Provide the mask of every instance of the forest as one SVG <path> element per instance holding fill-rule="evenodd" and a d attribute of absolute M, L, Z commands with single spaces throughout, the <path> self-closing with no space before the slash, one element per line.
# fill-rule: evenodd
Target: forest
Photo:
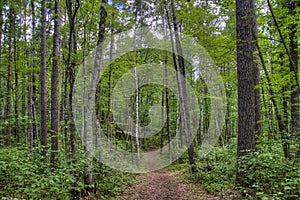
<path fill-rule="evenodd" d="M 0 199 L 129 199 L 209 199 L 270 199 L 287 200 L 300 199 L 300 91 L 299 76 L 300 24 L 300 0 L 292 0 L 85 0 L 0 0 Z"/>

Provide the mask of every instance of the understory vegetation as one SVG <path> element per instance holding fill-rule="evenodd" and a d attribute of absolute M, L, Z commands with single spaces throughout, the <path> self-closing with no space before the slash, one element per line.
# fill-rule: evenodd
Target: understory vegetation
<path fill-rule="evenodd" d="M 207 157 L 198 160 L 197 169 L 197 173 L 193 174 L 187 173 L 187 176 L 190 181 L 196 182 L 202 184 L 208 192 L 215 194 L 224 194 L 236 191 L 236 197 L 240 199 L 287 199 L 299 199 L 300 195 L 300 159 L 290 160 L 285 158 L 282 151 L 282 147 L 280 142 L 273 141 L 271 142 L 267 139 L 257 145 L 258 151 L 248 155 L 247 158 L 249 164 L 248 169 L 242 169 L 245 170 L 251 170 L 252 173 L 248 175 L 248 180 L 251 185 L 250 189 L 245 187 L 235 187 L 235 180 L 236 166 L 237 161 L 235 156 L 236 154 L 236 145 L 232 145 L 221 147 L 217 147 L 212 150 Z"/>
<path fill-rule="evenodd" d="M 98 161 L 94 160 L 93 164 L 94 166 L 92 174 L 95 180 L 91 186 L 87 185 L 84 180 L 87 169 L 88 161 L 83 151 L 79 152 L 78 159 L 75 163 L 61 152 L 57 165 L 54 170 L 50 165 L 50 162 L 47 161 L 47 158 L 40 156 L 41 148 L 35 148 L 30 151 L 28 147 L 20 146 L 22 147 L 8 148 L 4 148 L 0 150 L 0 196 L 8 198 L 33 199 L 71 199 L 70 193 L 81 193 L 85 196 L 94 199 L 107 199 L 121 193 L 126 186 L 132 186 L 135 182 L 134 175 L 114 170 L 104 165 Z M 87 191 L 86 188 L 94 188 L 94 191 Z"/>

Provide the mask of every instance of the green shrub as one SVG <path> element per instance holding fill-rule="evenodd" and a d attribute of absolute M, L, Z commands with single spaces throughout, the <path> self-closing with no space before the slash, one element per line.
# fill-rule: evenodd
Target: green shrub
<path fill-rule="evenodd" d="M 216 147 L 204 158 L 197 160 L 197 172 L 191 175 L 192 180 L 203 185 L 208 192 L 212 193 L 216 193 L 225 192 L 228 188 L 233 188 L 235 179 L 236 149 L 234 145 L 229 147 Z"/>
<path fill-rule="evenodd" d="M 261 149 L 260 152 L 257 152 L 252 155 L 249 162 L 250 166 L 250 171 L 252 172 L 249 176 L 253 183 L 253 186 L 256 190 L 256 194 L 259 198 L 264 199 L 300 199 L 300 165 L 299 160 L 291 160 L 287 159 L 283 156 L 282 149 L 280 144 L 276 144 L 270 149 Z"/>
<path fill-rule="evenodd" d="M 60 154 L 55 170 L 51 170 L 50 164 L 48 160 L 45 161 L 39 154 L 39 149 L 34 149 L 31 154 L 28 148 L 4 148 L 0 150 L 0 196 L 3 197 L 33 199 L 70 199 L 70 195 L 71 191 L 78 191 L 79 193 L 87 187 L 84 183 L 84 179 L 87 163 L 83 152 L 78 151 L 78 156 L 76 164 L 70 162 L 70 159 L 67 159 L 64 153 Z M 134 177 L 118 171 L 113 170 L 95 161 L 93 174 L 94 180 L 93 186 L 98 187 L 94 189 L 98 199 L 106 199 L 111 196 L 114 196 L 122 191 L 123 186 L 131 184 L 133 181 Z"/>

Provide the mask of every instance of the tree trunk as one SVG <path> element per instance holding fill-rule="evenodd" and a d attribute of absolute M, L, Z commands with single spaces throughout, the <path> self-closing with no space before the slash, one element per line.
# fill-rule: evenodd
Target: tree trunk
<path fill-rule="evenodd" d="M 169 159 L 170 163 L 171 163 L 173 159 L 172 150 L 171 134 L 170 125 L 170 113 L 169 96 L 168 79 L 168 66 L 167 68 L 168 61 L 168 57 L 166 52 L 165 63 L 165 86 L 166 104 L 166 123 L 168 136 L 169 152 Z"/>
<path fill-rule="evenodd" d="M 0 59 L 2 56 L 2 33 L 3 31 L 2 32 L 3 19 L 3 15 L 2 13 L 3 7 L 4 6 L 0 5 Z M 0 118 L 3 119 L 4 119 L 4 102 L 2 97 L 0 100 L 1 109 L 0 107 Z M 2 90 L 2 64 L 2 60 L 0 60 L 0 90 Z M 3 129 L 1 128 L 0 132 L 0 136 L 2 136 L 3 134 L 3 138 L 5 137 Z"/>
<path fill-rule="evenodd" d="M 163 145 L 164 139 L 164 99 L 165 93 L 163 88 L 162 91 L 162 107 L 161 111 L 162 117 L 162 124 L 161 122 L 162 126 L 161 130 L 160 145 L 160 154 L 162 154 L 163 150 L 164 143 Z"/>
<path fill-rule="evenodd" d="M 136 93 L 135 104 L 135 111 L 136 115 L 135 126 L 136 147 L 137 155 L 137 163 L 136 163 L 138 170 L 140 167 L 140 152 L 139 133 L 139 92 L 138 83 L 137 70 L 136 63 L 137 65 L 136 59 L 136 57 L 134 61 L 133 74 L 133 79 L 135 86 Z M 138 26 L 138 15 L 139 15 L 141 10 L 142 2 L 141 0 L 135 0 L 135 8 L 134 19 L 135 25 L 134 23 L 135 30 L 139 27 Z M 134 30 L 134 34 L 133 39 L 135 44 L 136 36 L 136 30 L 135 32 Z M 134 51 L 137 58 L 138 54 L 136 51 L 136 47 L 134 45 Z"/>
<path fill-rule="evenodd" d="M 238 166 L 236 173 L 236 183 L 241 186 L 248 187 L 252 186 L 247 177 L 247 163 L 243 156 L 247 155 L 251 151 L 255 151 L 256 114 L 256 108 L 255 106 L 257 102 L 255 88 L 255 84 L 258 77 L 258 73 L 255 73 L 257 66 L 255 62 L 254 52 L 257 50 L 254 42 L 256 38 L 257 29 L 255 13 L 256 11 L 256 4 L 255 0 L 236 0 L 236 20 L 237 42 L 237 60 L 238 82 L 238 144 L 237 148 Z"/>
<path fill-rule="evenodd" d="M 53 167 L 56 162 L 57 162 L 58 144 L 59 119 L 59 69 L 58 65 L 59 59 L 59 46 L 60 24 L 60 6 L 58 0 L 55 0 L 54 23 L 53 47 L 52 57 L 53 55 L 52 61 L 51 92 L 51 163 Z"/>
<path fill-rule="evenodd" d="M 110 49 L 110 57 L 109 74 L 109 79 L 108 83 L 109 91 L 109 96 L 108 113 L 108 117 L 107 121 L 108 131 L 110 135 L 111 140 L 112 142 L 113 132 L 112 128 L 113 118 L 113 114 L 111 110 L 112 106 L 112 98 L 111 100 L 112 92 L 112 77 L 113 63 L 112 57 L 114 45 L 114 36 L 113 38 L 114 31 L 113 22 L 111 22 L 111 32 Z M 113 11 L 112 14 L 112 20 L 114 20 L 115 15 Z M 113 0 L 112 1 L 112 7 L 114 7 L 114 5 Z M 110 150 L 112 150 L 112 146 L 110 146 Z M 117 144 L 116 147 L 117 149 Z M 116 138 L 115 139 L 116 141 Z"/>
<path fill-rule="evenodd" d="M 107 1 L 108 0 L 102 0 L 102 3 L 100 9 L 100 17 L 99 26 L 98 37 L 97 46 L 94 65 L 94 69 L 92 82 L 90 92 L 88 96 L 89 101 L 88 104 L 92 104 L 94 103 L 90 101 L 93 101 L 95 96 L 96 95 L 99 82 L 99 78 L 102 67 L 103 53 L 102 44 L 104 40 L 106 23 L 107 13 L 106 9 Z M 89 161 L 89 165 L 87 171 L 86 184 L 91 184 L 93 180 L 92 173 L 92 159 L 91 155 L 92 151 L 92 146 L 91 136 L 86 135 L 87 137 L 85 138 L 86 144 L 86 148 L 88 156 Z M 93 120 L 95 116 L 90 116 L 93 118 L 90 120 Z M 92 188 L 87 188 L 88 191 Z M 85 127 L 88 129 L 91 127 Z M 91 108 L 89 109 L 93 109 L 95 108 Z M 89 124 L 91 123 L 86 123 Z"/>
<path fill-rule="evenodd" d="M 67 115 L 65 119 L 69 125 L 69 130 L 65 129 L 65 137 L 67 138 L 68 130 L 70 133 L 70 150 L 72 161 L 73 163 L 77 163 L 77 137 L 73 109 L 73 92 L 75 80 L 76 55 L 77 53 L 76 29 L 76 18 L 80 5 L 80 0 L 66 0 L 67 13 L 69 22 L 69 32 L 68 45 L 67 66 L 65 79 L 64 98 L 67 109 L 65 108 Z M 79 192 L 73 189 L 71 192 L 72 199 L 79 199 Z M 78 177 L 78 172 L 75 171 L 74 174 L 77 179 Z M 67 91 L 67 86 L 68 82 L 70 87 Z M 76 187 L 77 183 L 75 182 L 73 186 Z"/>
<path fill-rule="evenodd" d="M 183 53 L 181 45 L 178 31 L 178 27 L 176 15 L 176 11 L 175 4 L 174 0 L 171 0 L 171 5 L 172 11 L 175 40 L 176 47 L 177 53 L 178 54 L 177 58 L 179 69 L 176 69 L 177 71 L 179 70 L 180 74 L 178 77 L 179 83 L 178 81 L 179 89 L 179 97 L 181 100 L 181 104 L 180 106 L 182 107 L 181 111 L 183 119 L 185 135 L 186 135 L 188 144 L 189 146 L 188 148 L 189 162 L 191 166 L 192 173 L 196 172 L 195 171 L 195 154 L 194 149 L 190 124 L 190 117 L 188 101 L 187 97 L 187 93 L 185 75 L 185 66 L 183 57 Z"/>
<path fill-rule="evenodd" d="M 45 2 L 47 0 L 42 0 L 41 7 L 41 18 L 42 22 L 41 27 L 41 35 L 40 54 L 41 58 L 40 75 L 40 112 L 41 132 L 41 144 L 43 147 L 43 149 L 42 153 L 45 157 L 47 150 L 47 121 L 47 87 L 46 82 L 47 78 L 46 69 L 46 7 Z"/>
<path fill-rule="evenodd" d="M 32 151 L 32 148 L 35 144 L 35 142 L 37 138 L 37 133 L 35 113 L 35 106 L 36 88 L 34 84 L 35 84 L 35 74 L 33 70 L 34 68 L 34 63 L 35 65 L 34 59 L 36 54 L 35 43 L 35 36 L 36 28 L 35 30 L 36 25 L 35 16 L 35 7 L 34 2 L 35 1 L 31 0 L 31 5 L 32 31 L 32 39 L 31 44 L 32 48 L 31 49 L 31 53 L 30 58 L 31 56 L 30 65 L 29 85 L 28 88 L 28 102 L 29 128 L 29 132 L 30 148 Z"/>
<path fill-rule="evenodd" d="M 6 90 L 7 90 L 6 100 L 6 104 L 5 115 L 8 121 L 8 123 L 5 128 L 5 142 L 6 146 L 10 146 L 11 144 L 11 127 L 10 123 L 11 119 L 11 89 L 12 67 L 12 39 L 11 37 L 13 33 L 12 24 L 12 9 L 10 6 L 9 13 L 9 32 L 10 34 L 8 38 L 9 45 L 8 60 L 7 82 L 7 86 Z"/>
<path fill-rule="evenodd" d="M 22 109 L 21 111 L 23 119 L 22 120 L 22 130 L 24 138 L 24 144 L 27 145 L 28 143 L 28 128 L 27 130 L 28 124 L 28 119 L 26 119 L 27 106 L 26 102 L 27 96 L 27 74 L 23 74 L 22 81 Z M 29 53 L 28 49 L 26 49 L 25 58 L 29 57 Z M 26 39 L 24 40 L 27 42 L 29 42 Z M 28 69 L 27 65 L 26 68 Z M 0 56 L 1 58 L 1 54 Z"/>
<path fill-rule="evenodd" d="M 134 166 L 134 158 L 133 141 L 133 102 L 130 102 L 129 114 L 128 123 L 128 132 L 130 141 L 131 157 L 132 166 Z M 133 92 L 134 78 L 132 75 L 132 80 L 130 94 L 134 93 Z"/>
<path fill-rule="evenodd" d="M 296 23 L 297 18 L 296 9 L 298 3 L 294 0 L 290 0 L 286 3 L 288 3 L 289 13 L 293 17 L 294 21 L 294 23 L 289 26 L 289 38 L 290 42 L 289 49 L 291 58 L 289 63 L 290 71 L 297 76 L 298 76 L 298 65 L 299 61 L 298 48 L 297 27 Z M 299 107 L 300 99 L 299 101 L 300 90 L 299 86 L 294 78 L 292 76 L 291 93 L 291 126 L 290 124 L 291 130 L 291 136 L 295 135 L 297 139 L 299 147 L 299 151 L 300 151 L 300 147 L 299 143 L 300 139 L 300 136 L 296 136 L 300 129 L 300 111 Z M 292 155 L 288 155 L 289 158 Z M 298 155 L 297 154 L 296 152 L 296 158 Z"/>
<path fill-rule="evenodd" d="M 136 110 L 136 114 L 135 131 L 136 142 L 137 156 L 137 167 L 139 170 L 140 164 L 140 155 L 139 138 L 139 96 L 138 79 L 136 70 L 137 70 L 136 66 L 135 65 L 133 69 L 133 74 L 135 82 L 136 94 L 135 105 Z"/>
<path fill-rule="evenodd" d="M 3 15 L 2 10 L 3 12 L 3 7 L 4 6 L 0 5 L 0 28 L 1 26 L 0 33 L 0 59 L 2 56 L 2 38 L 3 30 L 2 32 L 3 20 Z M 0 112 L 0 119 L 4 119 L 4 111 L 5 113 L 4 108 L 4 98 L 1 98 L 0 101 L 0 107 L 1 105 Z M 0 60 L 0 91 L 1 91 L 3 87 L 2 78 L 2 60 Z M 3 136 L 3 138 L 5 137 L 4 132 L 5 131 L 1 128 L 0 132 L 0 136 L 4 135 Z"/>
<path fill-rule="evenodd" d="M 15 95 L 14 108 L 14 116 L 15 124 L 14 131 L 17 144 L 19 145 L 20 141 L 19 124 L 19 83 L 19 78 L 17 66 L 17 51 L 16 36 L 17 32 L 16 27 L 16 16 L 15 9 L 13 8 L 11 8 L 11 23 L 13 35 L 13 56 L 14 74 L 14 87 L 15 85 L 14 91 Z"/>

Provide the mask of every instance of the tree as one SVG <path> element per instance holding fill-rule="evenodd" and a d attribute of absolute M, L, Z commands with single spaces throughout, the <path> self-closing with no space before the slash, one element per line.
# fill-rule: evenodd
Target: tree
<path fill-rule="evenodd" d="M 67 134 L 69 130 L 70 136 L 70 143 L 66 142 L 70 147 L 70 152 L 72 163 L 77 163 L 77 139 L 75 123 L 74 119 L 73 98 L 75 78 L 75 74 L 76 60 L 77 50 L 76 27 L 76 19 L 78 11 L 80 7 L 80 0 L 66 0 L 66 10 L 69 24 L 69 32 L 67 44 L 68 50 L 67 54 L 65 78 L 64 93 L 64 100 L 63 98 L 65 108 L 64 109 L 66 117 L 65 118 L 65 127 L 64 132 L 66 141 L 67 139 Z M 79 192 L 74 189 L 70 192 L 73 199 L 77 199 L 79 196 Z M 74 175 L 77 179 L 78 175 L 78 172 L 74 171 Z M 74 188 L 78 185 L 74 182 Z"/>
<path fill-rule="evenodd" d="M 34 69 L 35 65 L 34 59 L 35 61 L 36 51 L 35 44 L 36 44 L 35 40 L 36 32 L 36 26 L 35 9 L 35 5 L 33 0 L 31 0 L 30 4 L 31 8 L 31 18 L 32 22 L 31 27 L 32 25 L 31 33 L 32 31 L 31 45 L 30 66 L 30 73 L 28 83 L 29 81 L 28 92 L 28 104 L 29 110 L 28 108 L 29 124 L 29 134 L 30 146 L 31 150 L 34 145 L 35 145 L 35 141 L 37 140 L 37 136 L 36 115 L 35 103 L 36 97 L 36 88 L 35 84 L 36 80 Z"/>
<path fill-rule="evenodd" d="M 12 38 L 11 38 L 14 33 L 13 32 L 13 14 L 13 10 L 12 5 L 10 5 L 9 12 L 9 34 L 8 38 L 9 46 L 8 52 L 9 50 L 8 57 L 8 61 L 7 80 L 6 90 L 7 94 L 6 99 L 6 103 L 5 116 L 8 118 L 6 119 L 10 122 L 6 125 L 5 130 L 5 135 L 6 137 L 5 142 L 6 146 L 10 146 L 11 144 L 11 127 L 10 123 L 11 115 L 11 92 L 12 84 L 11 86 L 12 72 Z"/>
<path fill-rule="evenodd" d="M 53 164 L 55 163 L 57 158 L 58 144 L 59 119 L 59 68 L 58 64 L 59 60 L 59 47 L 60 25 L 60 6 L 58 0 L 55 0 L 54 23 L 53 48 L 52 56 L 52 61 L 51 92 L 51 145 L 51 163 Z"/>
<path fill-rule="evenodd" d="M 17 143 L 21 142 L 20 141 L 19 124 L 19 114 L 18 110 L 19 104 L 19 77 L 17 65 L 17 36 L 18 32 L 16 28 L 16 7 L 18 7 L 14 4 L 12 4 L 11 7 L 11 12 L 10 27 L 12 31 L 12 35 L 11 36 L 13 40 L 12 42 L 13 44 L 13 56 L 14 76 L 14 93 L 15 98 L 14 105 L 14 119 L 15 123 L 14 128 L 14 134 L 16 138 Z"/>
<path fill-rule="evenodd" d="M 67 0 L 66 3 L 68 20 L 69 22 L 69 30 L 68 47 L 67 62 L 65 81 L 65 92 L 64 90 L 65 95 L 66 95 L 64 100 L 67 101 L 68 99 L 68 108 L 66 111 L 68 118 L 66 118 L 67 122 L 66 124 L 69 123 L 70 139 L 71 155 L 74 160 L 73 161 L 74 163 L 76 159 L 77 149 L 77 141 L 73 111 L 73 92 L 75 80 L 75 75 L 76 59 L 75 55 L 77 54 L 77 50 L 76 29 L 76 18 L 78 11 L 80 7 L 80 2 L 79 0 L 73 1 L 75 0 Z M 67 92 L 67 83 L 69 83 L 69 89 Z"/>
<path fill-rule="evenodd" d="M 192 135 L 190 125 L 190 117 L 188 101 L 187 96 L 186 79 L 185 81 L 186 76 L 185 71 L 185 66 L 182 49 L 179 36 L 178 27 L 175 4 L 174 0 L 171 0 L 171 5 L 173 21 L 174 34 L 175 38 L 175 44 L 177 55 L 177 60 L 174 56 L 175 52 L 173 48 L 173 57 L 175 68 L 179 74 L 178 75 L 177 77 L 179 93 L 180 104 L 182 117 L 184 125 L 184 131 L 187 138 L 189 147 L 188 148 L 189 162 L 191 166 L 191 169 L 194 174 L 195 170 L 195 155 L 193 143 L 192 139 Z M 169 18 L 168 13 L 169 13 L 167 10 L 167 18 Z M 171 35 L 171 40 L 173 40 L 173 38 Z M 166 5 L 166 0 L 165 3 Z"/>
<path fill-rule="evenodd" d="M 139 95 L 138 80 L 136 63 L 133 69 L 133 77 L 135 85 L 136 92 L 135 105 L 136 118 L 135 125 L 135 134 L 136 140 L 137 158 L 137 168 L 140 168 L 140 154 L 139 137 Z"/>
<path fill-rule="evenodd" d="M 269 0 L 267 0 L 268 7 L 271 13 L 272 20 L 279 35 L 280 43 L 284 46 L 284 51 L 279 54 L 279 60 L 280 64 L 284 69 L 285 62 L 284 57 L 287 56 L 288 57 L 290 74 L 289 75 L 290 81 L 287 85 L 283 86 L 282 91 L 285 93 L 290 92 L 290 95 L 285 94 L 282 101 L 284 109 L 283 117 L 281 127 L 279 123 L 279 127 L 281 140 L 285 157 L 290 159 L 291 157 L 290 146 L 291 148 L 291 134 L 297 137 L 297 133 L 300 127 L 299 117 L 300 119 L 299 98 L 300 93 L 299 84 L 298 63 L 297 36 L 296 32 L 297 26 L 297 21 L 293 19 L 297 16 L 297 11 L 296 9 L 297 3 L 293 1 L 285 1 L 280 3 L 284 6 L 279 8 L 283 9 L 288 9 L 288 13 L 290 18 L 287 27 L 288 33 L 288 37 L 290 41 L 290 45 L 288 46 L 285 40 L 284 33 L 281 29 L 278 21 L 275 16 L 275 13 L 273 9 Z M 289 128 L 289 119 L 288 108 L 290 107 L 290 131 Z M 290 106 L 288 106 L 288 101 L 290 101 Z M 300 148 L 296 153 L 300 151 Z"/>
<path fill-rule="evenodd" d="M 138 53 L 136 51 L 136 46 L 134 46 L 135 56 L 134 61 L 134 65 L 132 73 L 133 73 L 132 76 L 133 83 L 131 84 L 135 85 L 136 94 L 135 101 L 135 112 L 136 116 L 135 127 L 136 147 L 137 153 L 137 168 L 140 168 L 140 154 L 139 135 L 139 89 L 138 84 L 137 67 L 137 57 Z M 138 0 L 135 0 L 135 8 L 134 19 L 135 25 L 134 23 L 135 30 L 137 29 L 138 25 L 138 15 L 139 15 L 141 11 L 142 1 Z M 134 37 L 133 39 L 135 44 L 136 36 L 136 30 L 134 33 Z"/>
<path fill-rule="evenodd" d="M 0 118 L 4 118 L 4 103 L 3 99 L 2 94 L 4 90 L 3 88 L 2 77 L 2 72 L 3 74 L 2 67 L 2 62 L 0 62 L 0 89 L 1 95 L 0 93 L 1 97 L 0 102 L 1 107 L 0 112 Z M 0 8 L 0 57 L 2 57 L 2 38 L 3 30 L 2 32 L 3 22 L 3 6 L 1 1 Z M 3 135 L 4 132 L 2 128 L 0 131 L 0 135 Z"/>
<path fill-rule="evenodd" d="M 256 72 L 257 65 L 255 62 L 255 55 L 256 47 L 254 42 L 257 32 L 257 27 L 255 14 L 256 10 L 256 4 L 255 0 L 236 0 L 236 21 L 237 43 L 237 61 L 238 83 L 238 144 L 237 148 L 238 166 L 236 173 L 236 180 L 237 184 L 247 187 L 251 186 L 251 185 L 246 178 L 247 165 L 246 160 L 242 158 L 255 149 L 256 116 L 260 110 L 255 109 L 256 101 L 256 96 L 255 87 L 256 81 L 259 77 L 259 73 Z"/>
<path fill-rule="evenodd" d="M 46 0 L 42 0 L 41 5 L 41 35 L 40 54 L 41 58 L 40 69 L 40 109 L 41 131 L 41 144 L 43 147 L 43 151 L 42 153 L 45 157 L 47 150 L 47 133 L 48 129 L 47 124 L 47 86 L 46 79 L 47 81 L 46 66 L 46 4 L 45 6 Z"/>
<path fill-rule="evenodd" d="M 298 3 L 297 2 L 293 0 L 289 0 L 288 2 L 287 0 L 287 6 L 289 10 L 289 14 L 292 18 L 293 19 L 293 23 L 288 27 L 289 31 L 289 38 L 290 42 L 289 47 L 290 58 L 289 62 L 289 66 L 291 73 L 298 77 L 299 73 L 298 72 L 298 65 L 299 61 L 297 31 L 297 21 L 296 23 L 297 14 L 296 7 Z M 291 98 L 290 96 L 291 102 L 291 134 L 295 136 L 298 132 L 299 134 L 300 126 L 300 112 L 299 105 L 300 101 L 299 99 L 300 91 L 299 84 L 296 79 L 292 77 L 293 81 L 291 85 Z M 300 153 L 300 147 L 299 145 L 299 150 L 297 150 L 296 155 L 296 157 L 298 157 Z M 287 157 L 292 157 L 288 153 Z M 299 141 L 299 135 L 297 138 Z"/>
<path fill-rule="evenodd" d="M 107 0 L 102 0 L 102 2 L 100 8 L 100 19 L 98 25 L 97 50 L 96 48 L 94 65 L 92 82 L 90 90 L 90 92 L 88 95 L 88 104 L 92 104 L 92 100 L 93 101 L 96 94 L 97 86 L 99 81 L 101 69 L 102 69 L 103 51 L 102 47 L 104 39 L 105 33 L 106 24 L 107 12 L 106 10 Z M 86 135 L 87 137 L 83 139 L 85 140 L 87 145 L 84 147 L 86 148 L 89 160 L 89 164 L 88 169 L 86 180 L 85 180 L 87 184 L 92 184 L 93 179 L 92 174 L 92 158 L 91 156 L 92 146 L 91 146 L 93 142 L 91 137 L 90 135 Z M 92 125 L 90 124 L 95 122 L 94 121 L 95 117 L 93 116 L 88 120 L 92 121 L 85 124 L 89 124 L 86 126 Z M 89 128 L 91 127 L 87 127 L 85 128 Z"/>

